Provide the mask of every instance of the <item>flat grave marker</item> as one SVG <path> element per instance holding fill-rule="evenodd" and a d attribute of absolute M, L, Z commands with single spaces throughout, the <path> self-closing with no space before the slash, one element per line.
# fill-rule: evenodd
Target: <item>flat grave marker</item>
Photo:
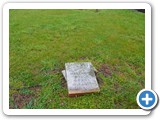
<path fill-rule="evenodd" d="M 67 82 L 68 91 L 68 95 L 71 96 L 73 96 L 81 94 L 89 93 L 98 92 L 100 91 L 99 87 L 94 71 L 95 70 L 93 66 L 90 62 L 75 62 L 71 63 L 65 63 L 65 70 L 62 71 L 62 73 L 64 76 Z"/>

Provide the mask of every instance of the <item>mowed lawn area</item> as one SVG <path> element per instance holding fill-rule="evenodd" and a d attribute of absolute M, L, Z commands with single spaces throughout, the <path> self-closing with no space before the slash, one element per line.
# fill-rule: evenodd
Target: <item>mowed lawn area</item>
<path fill-rule="evenodd" d="M 10 93 L 9 102 L 10 108 L 19 109 L 17 108 L 26 109 L 54 109 L 77 108 L 118 109 L 135 109 L 139 108 L 136 102 L 136 96 L 139 91 L 144 88 L 145 82 L 145 14 L 134 10 L 99 10 L 97 13 L 96 10 L 27 10 L 18 10 L 10 9 L 9 28 L 10 26 L 9 35 L 9 85 Z M 100 88 L 100 92 L 76 97 L 68 97 L 68 92 L 66 82 L 61 72 L 64 68 L 66 62 L 91 62 L 98 72 L 96 75 L 97 77 Z"/>

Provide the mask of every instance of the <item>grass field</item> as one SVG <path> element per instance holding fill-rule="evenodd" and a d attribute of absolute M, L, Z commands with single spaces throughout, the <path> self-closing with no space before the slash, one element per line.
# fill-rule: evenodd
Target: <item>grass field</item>
<path fill-rule="evenodd" d="M 95 12 L 95 10 L 10 10 L 9 33 L 9 51 L 10 59 L 9 57 L 10 73 L 9 79 L 10 97 L 10 108 L 39 109 L 85 108 L 109 109 L 116 108 L 114 109 L 124 108 L 128 109 L 139 108 L 136 102 L 136 96 L 139 91 L 144 88 L 145 78 L 145 14 L 132 10 L 100 10 L 99 12 Z M 66 84 L 61 72 L 64 68 L 64 64 L 67 62 L 91 62 L 98 71 L 97 76 L 101 92 L 77 97 L 68 97 L 68 93 Z"/>

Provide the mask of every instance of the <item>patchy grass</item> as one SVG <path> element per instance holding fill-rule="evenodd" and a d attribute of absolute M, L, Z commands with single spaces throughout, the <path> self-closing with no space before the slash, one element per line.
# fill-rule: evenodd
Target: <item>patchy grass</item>
<path fill-rule="evenodd" d="M 145 27 L 144 14 L 133 10 L 100 10 L 99 12 L 95 12 L 95 10 L 10 10 L 10 25 L 9 23 L 10 31 L 9 41 L 10 47 L 9 53 L 10 57 L 10 77 L 9 75 L 10 81 L 9 85 L 10 89 L 10 108 L 42 109 L 85 108 L 99 108 L 103 109 L 105 108 L 109 109 L 116 108 L 114 109 L 124 108 L 126 109 L 139 108 L 136 102 L 136 96 L 139 91 L 144 88 L 145 76 Z M 98 71 L 97 78 L 101 89 L 100 93 L 88 94 L 82 96 L 71 98 L 67 96 L 67 91 L 66 84 L 61 72 L 64 68 L 64 64 L 67 62 L 91 62 Z"/>

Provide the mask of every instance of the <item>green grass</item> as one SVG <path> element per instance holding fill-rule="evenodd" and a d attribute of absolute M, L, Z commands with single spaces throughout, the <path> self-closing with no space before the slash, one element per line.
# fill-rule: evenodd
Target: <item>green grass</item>
<path fill-rule="evenodd" d="M 122 108 L 127 109 L 139 108 L 136 102 L 136 96 L 139 91 L 144 88 L 145 78 L 145 18 L 144 14 L 133 10 L 100 10 L 99 12 L 95 12 L 95 10 L 10 10 L 9 31 L 9 42 L 10 46 L 9 50 L 10 60 L 10 77 L 9 75 L 10 81 L 10 108 L 23 108 L 32 109 L 36 108 L 43 109 L 84 108 L 118 109 Z M 100 86 L 100 93 L 88 94 L 77 97 L 67 97 L 68 92 L 61 72 L 64 68 L 64 64 L 67 62 L 84 62 L 92 62 L 92 63 L 98 71 L 98 75 L 101 79 Z M 111 74 L 106 76 L 103 72 L 106 68 Z"/>

